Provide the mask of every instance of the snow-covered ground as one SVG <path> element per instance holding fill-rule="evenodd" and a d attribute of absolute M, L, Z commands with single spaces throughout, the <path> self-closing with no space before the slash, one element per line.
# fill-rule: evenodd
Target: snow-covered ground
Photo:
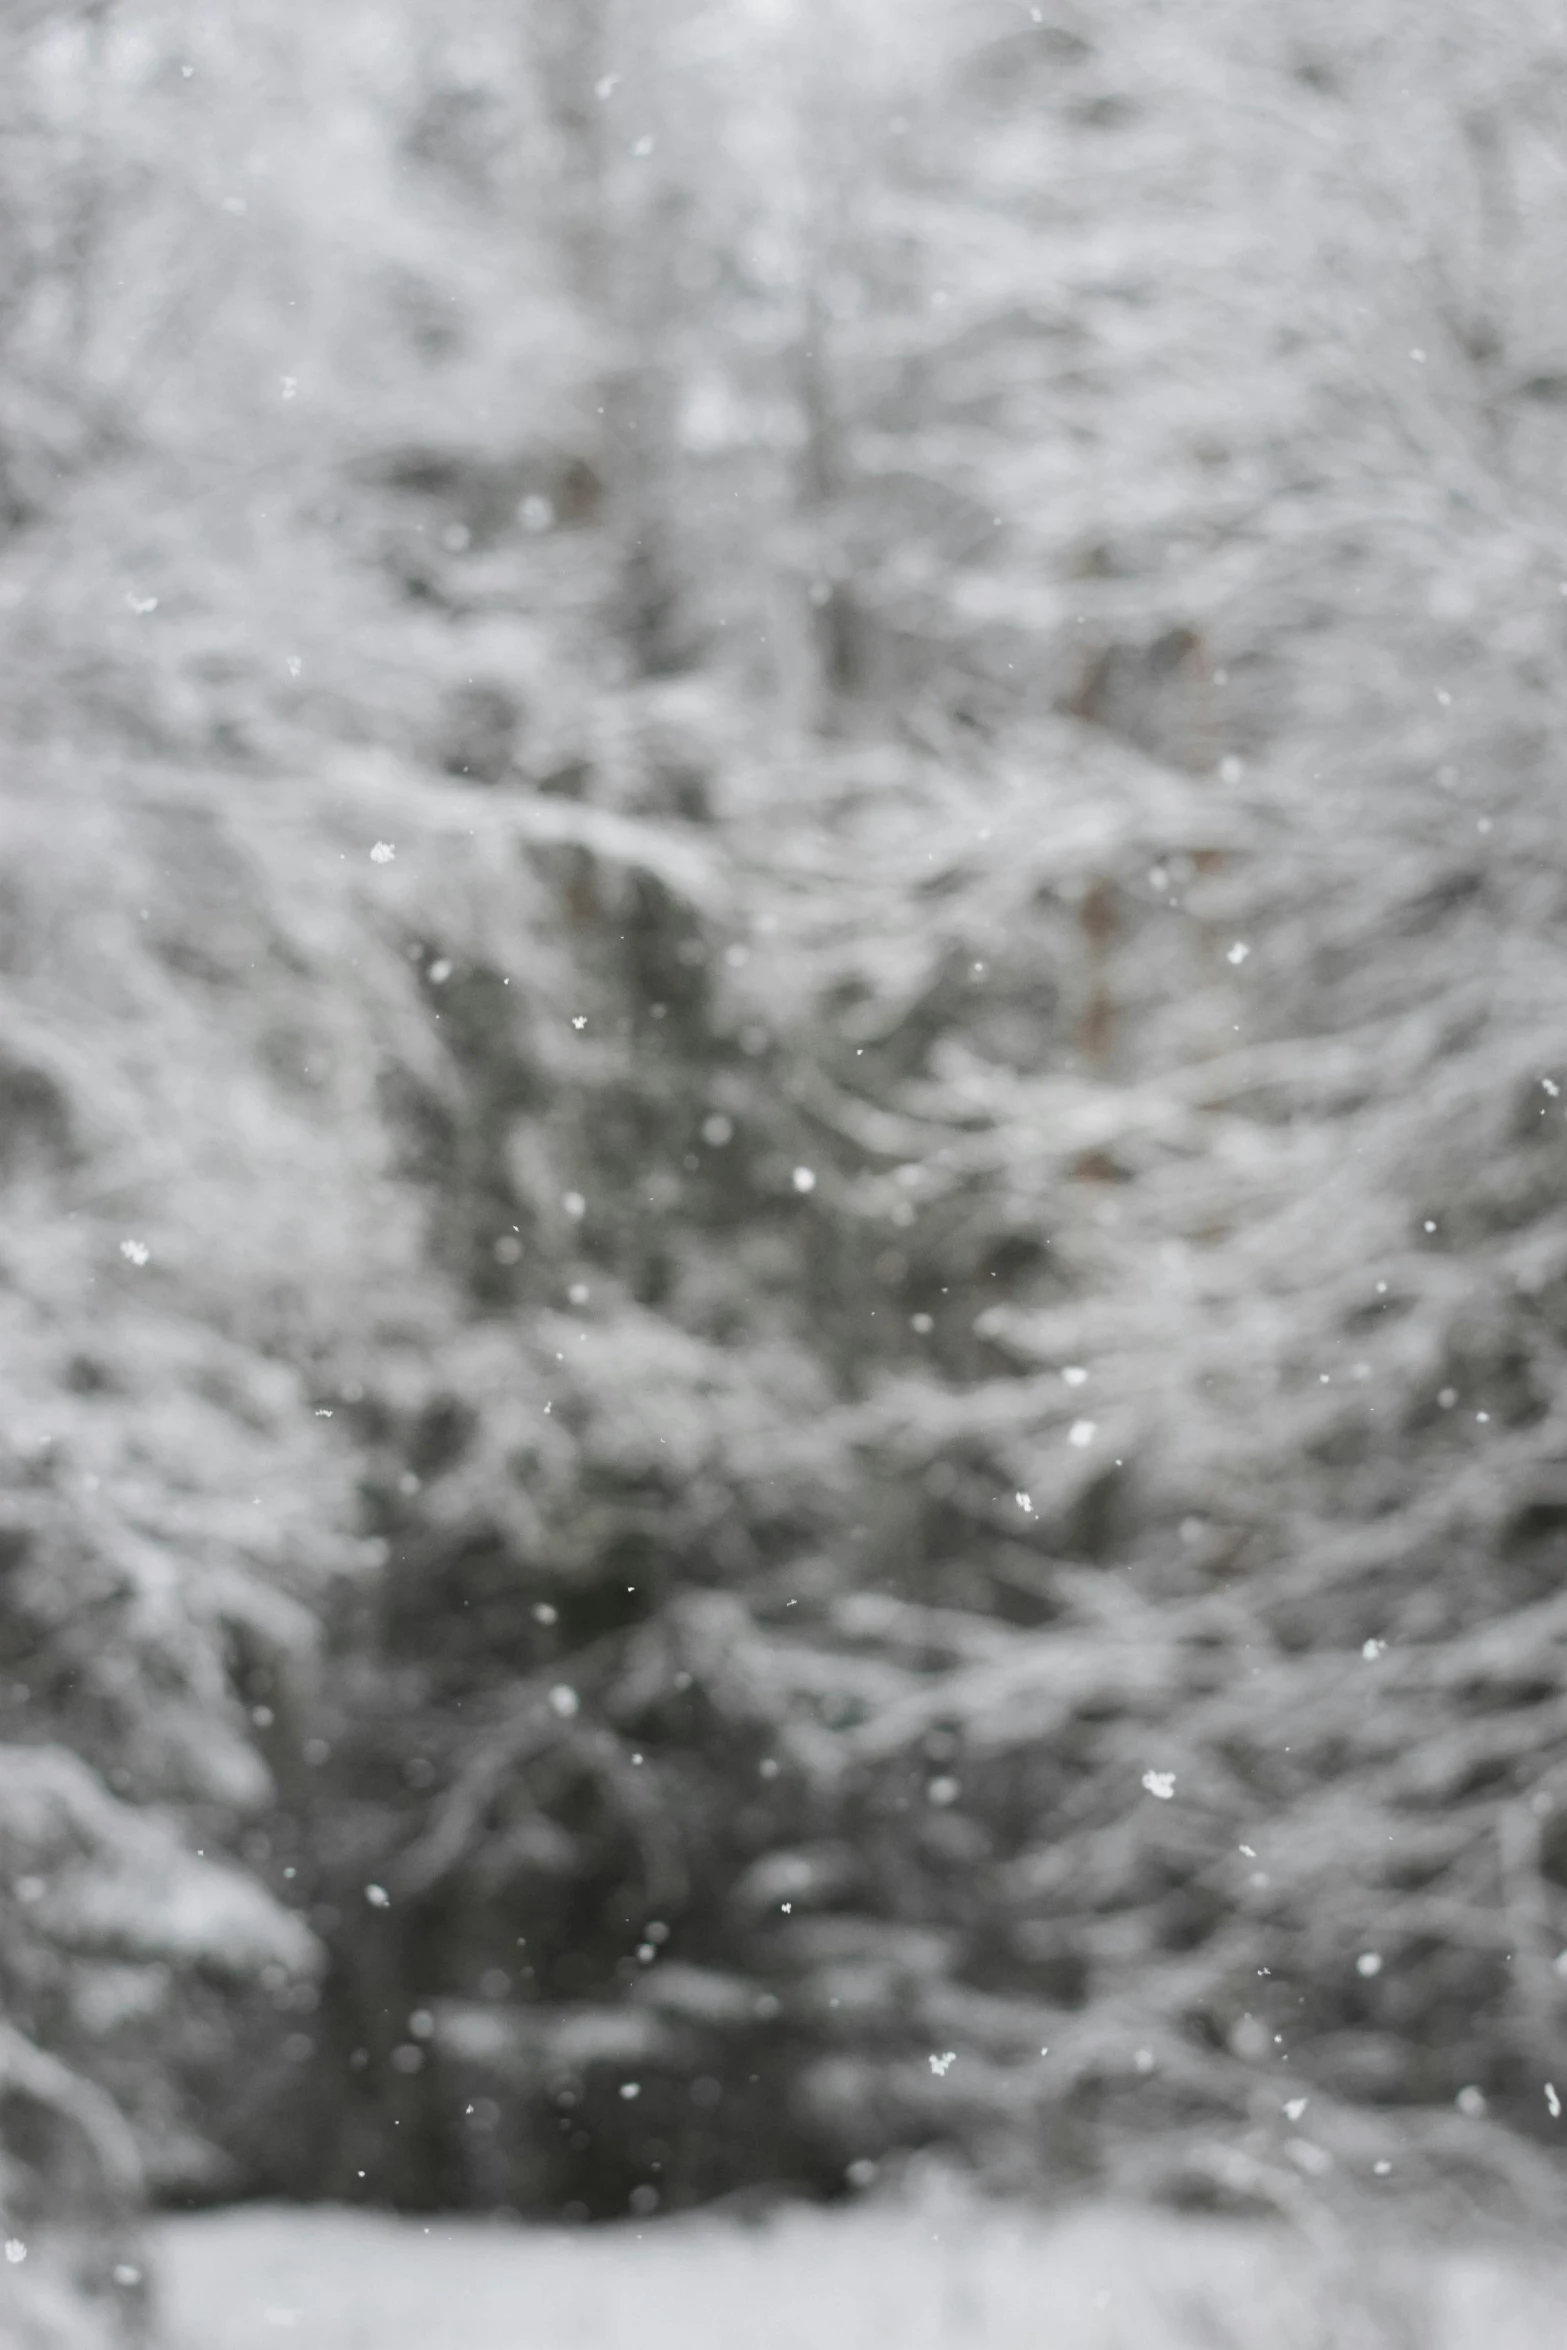
<path fill-rule="evenodd" d="M 759 2224 L 712 2218 L 566 2232 L 450 2220 L 425 2223 L 345 2210 L 254 2207 L 162 2222 L 159 2232 L 163 2332 L 171 2350 L 1559 2350 L 1567 2341 L 1567 2263 L 1519 2255 L 1305 2249 L 1259 2229 L 1101 2209 L 1050 2220 L 956 2202 L 836 2212 L 788 2211 Z"/>

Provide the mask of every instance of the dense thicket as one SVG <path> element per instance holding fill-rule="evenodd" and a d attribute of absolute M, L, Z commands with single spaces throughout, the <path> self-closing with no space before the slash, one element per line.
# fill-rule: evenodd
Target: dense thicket
<path fill-rule="evenodd" d="M 1270 11 L 1234 0 L 1080 13 L 923 2 L 890 25 L 847 0 L 754 11 L 588 1 L 200 10 L 11 10 L 0 87 L 6 772 L 1 1068 L 6 1418 L 0 1621 L 4 2205 L 17 2239 L 140 2195 L 276 2190 L 603 2213 L 782 2182 L 831 2193 L 931 2141 L 1012 2182 L 1093 2178 L 1270 2203 L 1402 2183 L 1549 2200 L 1566 1941 L 1561 931 L 1553 740 L 1564 673 L 1559 146 L 1567 60 L 1549 11 Z"/>

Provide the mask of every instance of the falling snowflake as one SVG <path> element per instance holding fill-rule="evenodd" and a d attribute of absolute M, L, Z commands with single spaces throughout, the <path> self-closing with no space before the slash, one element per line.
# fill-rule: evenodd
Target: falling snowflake
<path fill-rule="evenodd" d="M 1477 2118 L 1483 2116 L 1487 2109 L 1487 2102 L 1483 2093 L 1477 2086 L 1467 2085 L 1458 2092 L 1455 2101 L 1459 2110 L 1468 2118 Z"/>
<path fill-rule="evenodd" d="M 1097 1432 L 1097 1423 L 1090 1419 L 1083 1418 L 1074 1421 L 1068 1432 L 1068 1443 L 1077 1448 L 1085 1448 L 1092 1443 Z"/>
<path fill-rule="evenodd" d="M 1560 1093 L 1560 1086 L 1550 1078 L 1543 1078 L 1541 1082 L 1543 1089 L 1552 1098 L 1558 1098 Z"/>
<path fill-rule="evenodd" d="M 149 1262 L 151 1253 L 147 1244 L 137 1238 L 125 1238 L 119 1244 L 120 1254 L 130 1263 L 138 1267 L 144 1266 Z"/>
<path fill-rule="evenodd" d="M 571 1024 L 574 1030 L 580 1031 L 584 1029 L 587 1023 L 585 1015 L 572 1015 Z"/>
<path fill-rule="evenodd" d="M 1374 1661 L 1386 1652 L 1387 1641 L 1377 1638 L 1369 1638 L 1363 1643 L 1360 1654 L 1365 1661 Z"/>
<path fill-rule="evenodd" d="M 1015 1494 L 1015 1504 L 1025 1515 L 1032 1514 L 1033 1508 L 1031 1497 L 1026 1491 L 1019 1490 Z"/>
<path fill-rule="evenodd" d="M 955 2052 L 949 2050 L 943 2054 L 932 2054 L 928 2059 L 931 2071 L 937 2078 L 943 2078 L 956 2060 Z"/>
<path fill-rule="evenodd" d="M 627 2081 L 620 2085 L 619 2093 L 622 2099 L 628 2101 L 635 2100 L 640 2094 L 640 2083 L 633 2081 Z"/>
<path fill-rule="evenodd" d="M 1246 942 L 1236 941 L 1227 951 L 1226 960 L 1230 965 L 1238 967 L 1246 961 L 1251 951 L 1250 947 Z"/>
<path fill-rule="evenodd" d="M 27 2254 L 27 2246 L 21 2239 L 12 2238 L 5 2240 L 4 2253 L 7 2264 L 18 2265 L 26 2260 Z"/>
<path fill-rule="evenodd" d="M 128 591 L 125 600 L 132 613 L 138 616 L 147 616 L 158 609 L 158 598 L 154 596 L 143 596 L 133 591 Z"/>
<path fill-rule="evenodd" d="M 1078 1365 L 1064 1366 L 1061 1373 L 1064 1383 L 1073 1388 L 1079 1387 L 1087 1381 L 1089 1374 L 1085 1367 Z"/>
<path fill-rule="evenodd" d="M 395 845 L 384 841 L 377 841 L 372 847 L 369 853 L 371 861 L 378 865 L 388 864 L 396 857 Z"/>
<path fill-rule="evenodd" d="M 384 1909 L 390 1907 L 390 1897 L 386 1889 L 377 1883 L 369 1883 L 364 1888 L 366 1902 L 371 1906 L 380 1909 Z"/>
<path fill-rule="evenodd" d="M 563 1195 L 562 1206 L 567 1217 L 573 1221 L 580 1221 L 585 1214 L 586 1206 L 585 1198 L 580 1192 L 568 1191 Z"/>
<path fill-rule="evenodd" d="M 562 1720 L 574 1718 L 580 1710 L 580 1700 L 576 1691 L 568 1684 L 557 1684 L 550 1690 L 548 1700 L 551 1710 Z"/>
<path fill-rule="evenodd" d="M 1287 2118 L 1292 2122 L 1299 2122 L 1307 2109 L 1309 2100 L 1303 2096 L 1289 2099 L 1284 2105 L 1283 2110 Z"/>
<path fill-rule="evenodd" d="M 1149 1769 L 1142 1776 L 1141 1785 L 1150 1794 L 1160 1800 L 1169 1800 L 1173 1798 L 1176 1781 L 1174 1772 Z"/>
<path fill-rule="evenodd" d="M 809 1167 L 797 1166 L 793 1169 L 792 1180 L 794 1190 L 801 1194 L 807 1194 L 815 1190 L 817 1179 L 815 1173 Z"/>
<path fill-rule="evenodd" d="M 1357 1973 L 1364 1978 L 1373 1978 L 1382 1972 L 1384 1962 L 1380 1952 L 1368 1951 L 1360 1954 L 1355 1961 Z"/>
<path fill-rule="evenodd" d="M 1560 2118 L 1562 2109 L 1561 2100 L 1553 2083 L 1547 2081 L 1544 2085 L 1544 2095 L 1548 2111 L 1553 2119 Z"/>

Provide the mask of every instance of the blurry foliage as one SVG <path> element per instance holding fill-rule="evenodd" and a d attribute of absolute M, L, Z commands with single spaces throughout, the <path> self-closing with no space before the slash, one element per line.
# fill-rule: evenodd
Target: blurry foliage
<path fill-rule="evenodd" d="M 1286 2209 L 1379 2182 L 1541 2210 L 1552 2198 L 1546 2082 L 1567 2090 L 1567 1752 L 1560 882 L 1552 756 L 1563 674 L 1561 34 L 1543 9 L 1272 13 L 1236 0 L 1082 15 L 924 0 L 891 30 L 851 0 L 748 13 L 678 1 L 202 10 L 9 10 L 0 91 L 0 578 L 8 739 L 0 923 L 5 1428 L 0 1516 L 0 1970 L 7 2225 L 235 2187 L 606 2214 L 782 2182 L 830 2193 L 935 2140 L 1007 2183 L 1071 2177 Z"/>

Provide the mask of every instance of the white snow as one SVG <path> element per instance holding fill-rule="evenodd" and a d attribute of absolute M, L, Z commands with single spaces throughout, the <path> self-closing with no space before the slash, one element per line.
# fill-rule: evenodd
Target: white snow
<path fill-rule="evenodd" d="M 935 2189 L 916 2201 L 826 2212 L 788 2209 L 746 2228 L 714 2215 L 574 2230 L 462 2219 L 422 2221 L 369 2212 L 253 2206 L 162 2221 L 154 2232 L 155 2270 L 168 2350 L 271 2350 L 285 2311 L 290 2350 L 724 2350 L 952 2350 L 1191 2350 L 1201 2341 L 1242 2349 L 1315 2339 L 1311 2326 L 1331 2306 L 1348 2332 L 1359 2278 L 1392 2284 L 1408 2308 L 1431 2286 L 1438 2321 L 1417 2337 L 1432 2350 L 1537 2350 L 1558 2339 L 1565 2268 L 1557 2256 L 1468 2251 L 1450 2243 L 1400 2251 L 1371 2237 L 1344 2243 L 1334 2261 L 1275 2227 L 1110 2208 L 1055 2210 L 985 2205 Z M 873 2186 L 877 2165 L 859 2158 L 852 2184 Z"/>

